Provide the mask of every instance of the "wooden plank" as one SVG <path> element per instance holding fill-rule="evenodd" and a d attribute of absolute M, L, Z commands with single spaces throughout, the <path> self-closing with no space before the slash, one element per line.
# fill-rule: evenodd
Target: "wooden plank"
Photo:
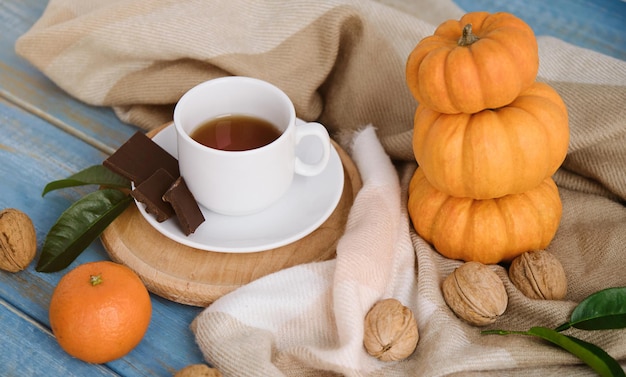
<path fill-rule="evenodd" d="M 547 35 L 559 38 L 572 44 L 597 51 L 626 61 L 626 38 L 624 34 L 624 25 L 626 25 L 626 2 L 613 0 L 553 0 L 549 1 L 541 0 L 512 1 L 492 0 L 454 0 L 464 11 L 487 11 L 491 12 L 504 11 L 512 13 L 521 18 L 532 27 L 536 35 Z"/>
<path fill-rule="evenodd" d="M 87 166 L 101 163 L 106 155 L 40 119 L 5 101 L 0 101 L 0 208 L 15 207 L 28 214 L 34 222 L 40 249 L 47 232 L 60 214 L 79 196 L 89 189 L 69 189 L 53 192 L 42 198 L 41 191 L 47 182 L 67 176 Z M 153 317 L 148 332 L 140 345 L 126 357 L 108 364 L 110 369 L 124 376 L 167 376 L 188 364 L 202 361 L 202 356 L 194 341 L 189 325 L 201 309 L 177 304 L 152 295 Z M 51 293 L 58 280 L 67 270 L 56 273 L 39 273 L 34 270 L 34 262 L 27 270 L 14 274 L 0 271 L 0 298 L 6 301 L 26 318 L 47 328 L 48 318 L 47 310 Z M 2 342 L 2 352 L 14 354 L 27 343 L 36 348 L 37 353 L 54 355 L 59 351 L 55 342 L 42 342 L 18 341 L 19 336 L 13 334 L 6 337 L 12 341 Z M 69 268 L 88 261 L 109 259 L 100 242 L 94 242 Z M 8 366 L 0 362 L 0 375 L 6 375 Z M 60 375 L 87 375 L 82 373 Z"/>
<path fill-rule="evenodd" d="M 18 104 L 24 103 L 33 109 L 58 120 L 61 124 L 75 129 L 80 136 L 92 141 L 92 144 L 101 143 L 116 148 L 129 138 L 138 128 L 121 122 L 110 108 L 89 106 L 70 96 L 51 81 L 28 62 L 15 54 L 14 44 L 18 37 L 27 32 L 42 14 L 47 2 L 39 0 L 0 1 L 0 97 Z"/>

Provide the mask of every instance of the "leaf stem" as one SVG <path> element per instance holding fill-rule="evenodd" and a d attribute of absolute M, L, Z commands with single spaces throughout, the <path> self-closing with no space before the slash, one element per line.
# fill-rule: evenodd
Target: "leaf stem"
<path fill-rule="evenodd" d="M 586 342 L 571 336 L 567 336 L 549 328 L 541 327 L 534 327 L 526 331 L 488 330 L 482 331 L 481 334 L 488 334 L 509 335 L 514 334 L 538 337 L 562 348 L 578 358 L 603 377 L 626 377 L 623 370 L 617 361 L 599 347 L 591 343 Z"/>
<path fill-rule="evenodd" d="M 525 331 L 504 330 L 500 329 L 495 329 L 493 330 L 485 330 L 481 331 L 481 334 L 486 335 L 532 335 Z"/>

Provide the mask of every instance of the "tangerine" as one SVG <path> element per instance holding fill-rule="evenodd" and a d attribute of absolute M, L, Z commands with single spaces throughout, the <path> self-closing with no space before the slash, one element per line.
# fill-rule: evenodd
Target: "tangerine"
<path fill-rule="evenodd" d="M 61 348 L 74 357 L 89 363 L 105 363 L 119 358 L 127 354 L 139 344 L 146 332 L 151 318 L 152 308 L 149 294 L 145 286 L 135 272 L 123 265 L 109 261 L 97 261 L 80 265 L 63 276 L 55 288 L 51 298 L 49 316 L 51 328 Z"/>

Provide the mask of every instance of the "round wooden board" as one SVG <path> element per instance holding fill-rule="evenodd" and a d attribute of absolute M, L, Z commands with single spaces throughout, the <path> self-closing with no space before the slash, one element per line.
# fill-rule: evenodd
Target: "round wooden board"
<path fill-rule="evenodd" d="M 112 260 L 126 265 L 137 273 L 151 292 L 170 300 L 184 304 L 205 307 L 223 295 L 243 285 L 261 277 L 288 267 L 309 262 L 327 260 L 335 257 L 337 243 L 344 230 L 348 214 L 357 192 L 361 187 L 361 179 L 357 169 L 350 157 L 343 149 L 333 142 L 342 161 L 344 170 L 344 189 L 338 205 L 329 218 L 316 230 L 302 239 L 279 248 L 255 253 L 225 253 L 200 250 L 180 244 L 162 235 L 145 220 L 135 205 L 131 205 L 112 223 L 107 227 L 101 236 L 102 242 Z M 163 128 L 148 133 L 152 137 Z"/>

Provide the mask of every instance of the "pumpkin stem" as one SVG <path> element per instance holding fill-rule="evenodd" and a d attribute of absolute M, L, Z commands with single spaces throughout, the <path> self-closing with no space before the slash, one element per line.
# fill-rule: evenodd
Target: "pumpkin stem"
<path fill-rule="evenodd" d="M 93 287 L 94 286 L 101 284 L 103 281 L 103 280 L 100 274 L 98 275 L 90 275 L 90 283 Z"/>
<path fill-rule="evenodd" d="M 463 27 L 462 35 L 459 39 L 457 43 L 460 46 L 468 46 L 474 43 L 479 40 L 479 37 L 472 33 L 472 23 L 465 25 L 464 29 Z"/>

